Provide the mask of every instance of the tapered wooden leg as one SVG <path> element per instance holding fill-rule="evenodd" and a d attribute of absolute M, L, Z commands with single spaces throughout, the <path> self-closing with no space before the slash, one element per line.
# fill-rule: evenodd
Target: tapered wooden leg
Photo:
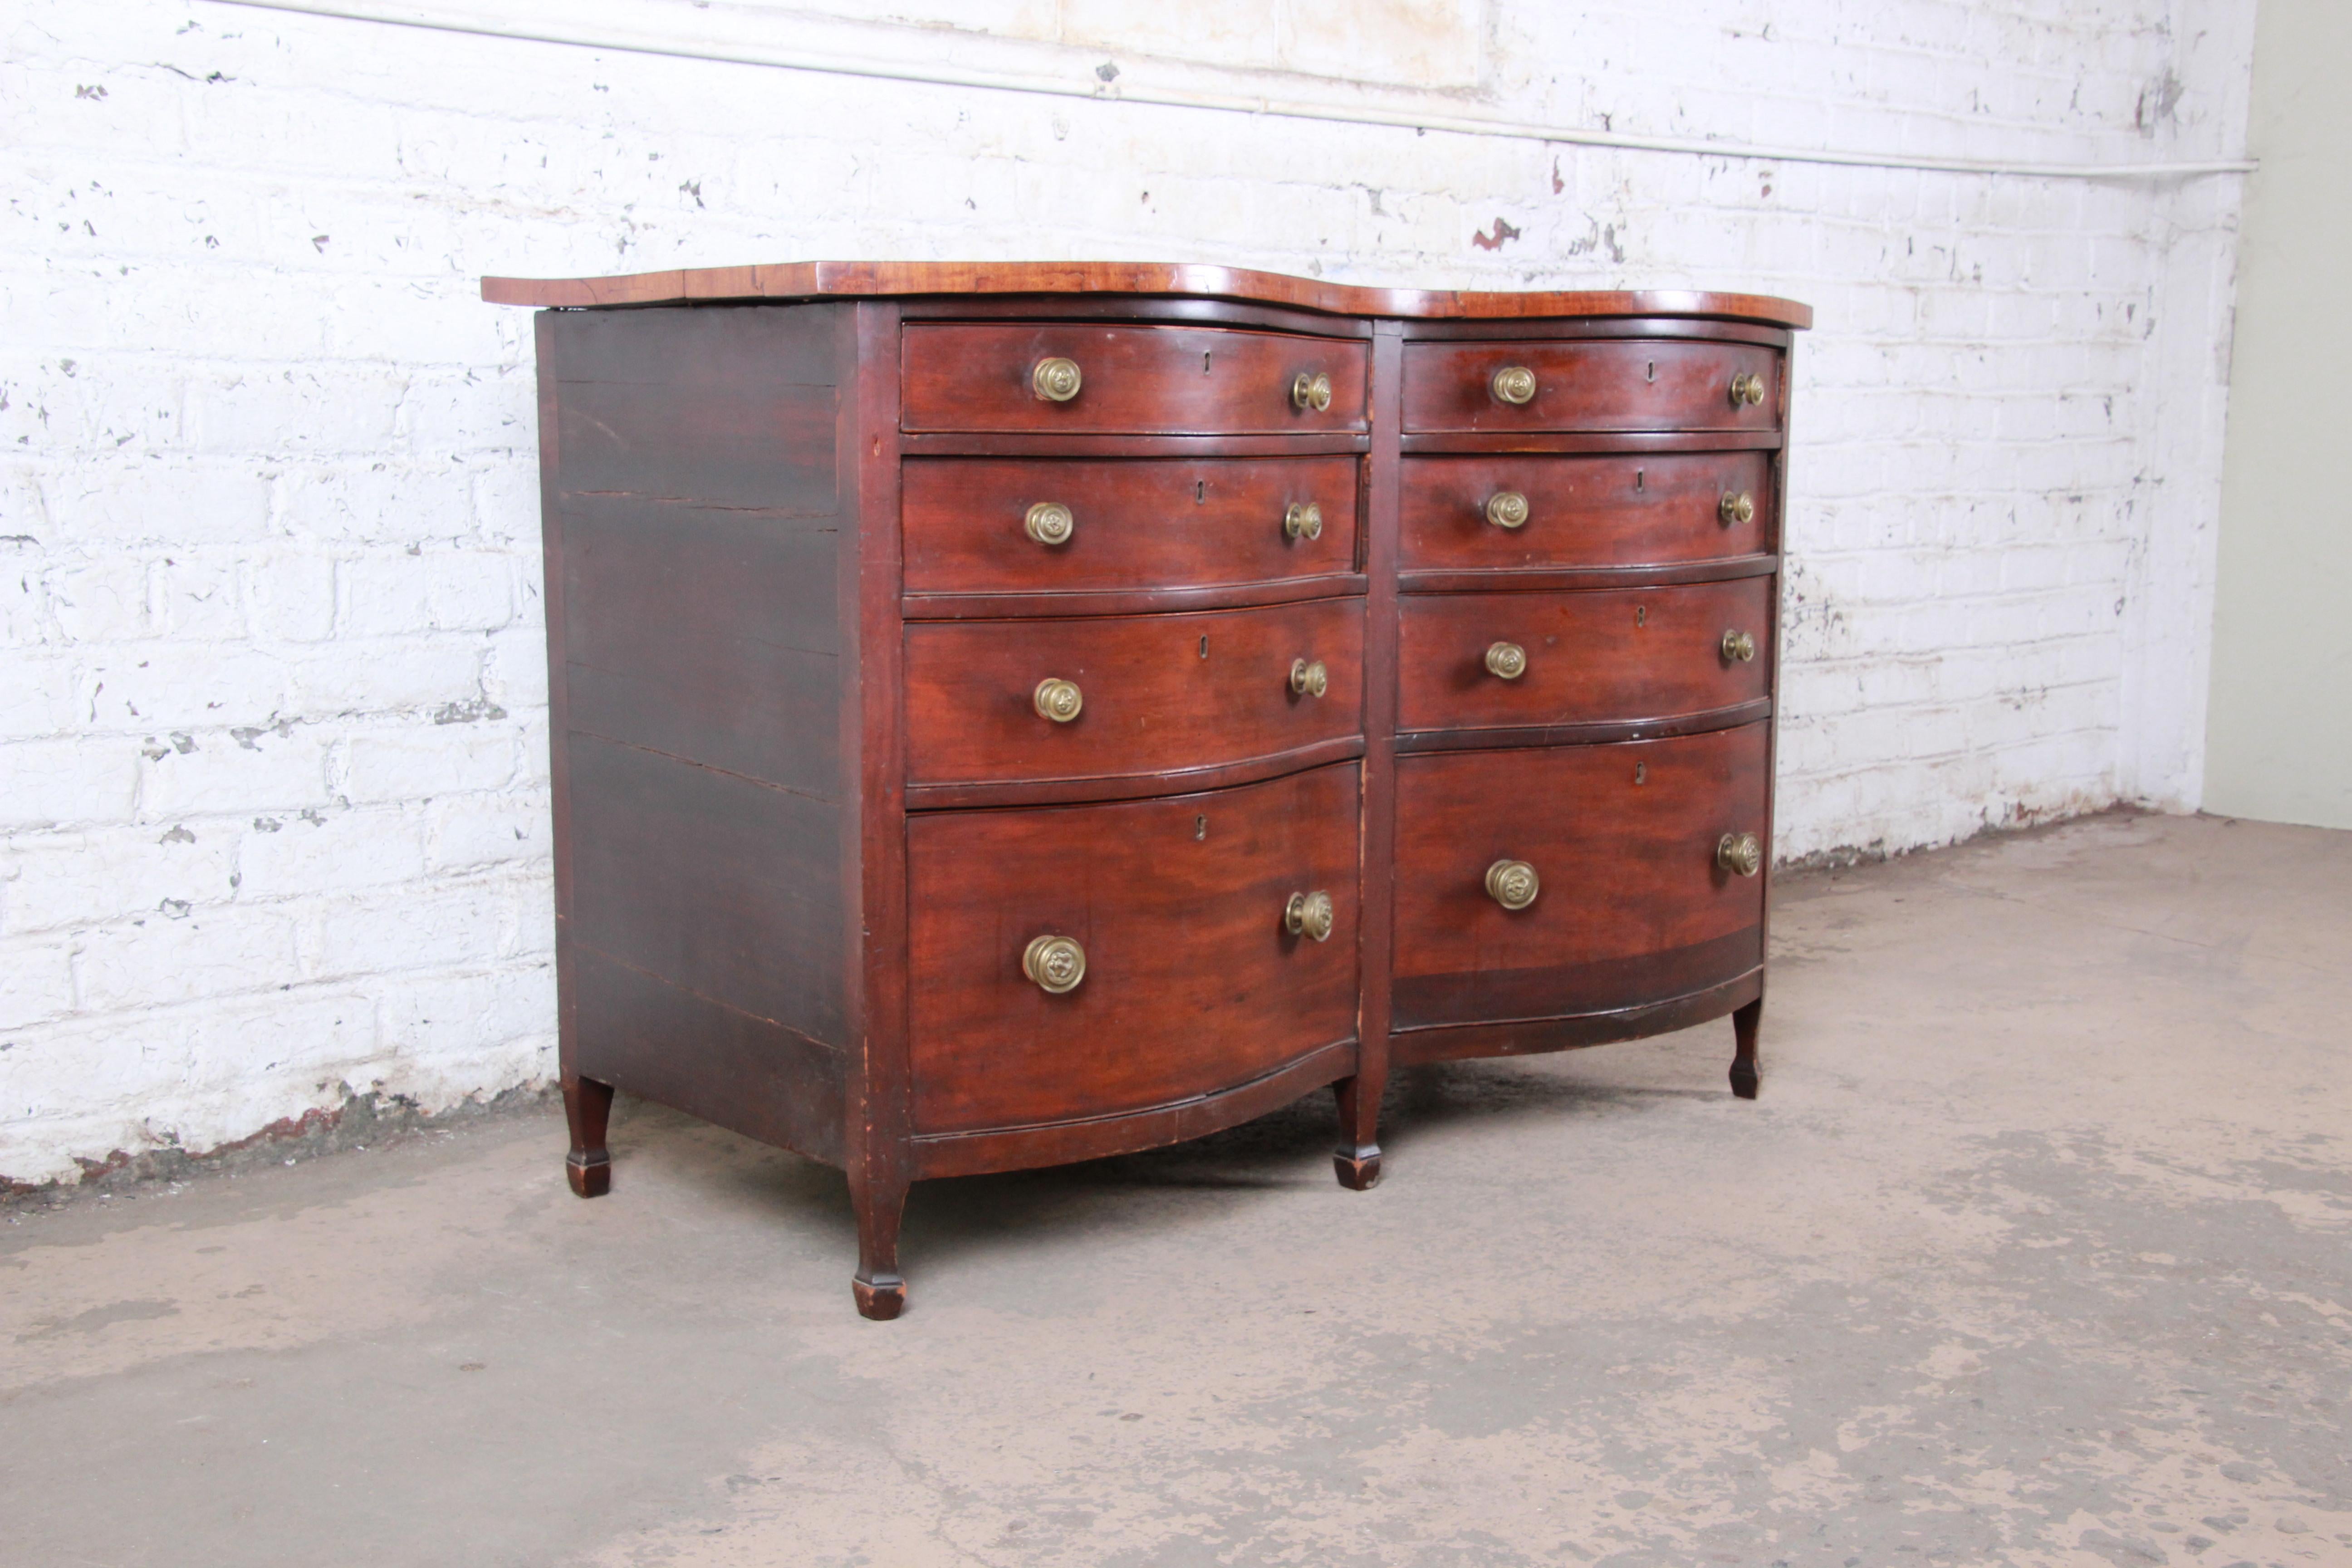
<path fill-rule="evenodd" d="M 1759 998 L 1737 1009 L 1732 1015 L 1735 1031 L 1736 1049 L 1735 1058 L 1729 1071 L 1729 1081 L 1734 1093 L 1740 1098 L 1751 1100 L 1757 1098 L 1760 1079 L 1760 1065 L 1758 1048 L 1758 1039 L 1763 1005 L 1763 998 Z"/>
<path fill-rule="evenodd" d="M 898 1271 L 897 1252 L 908 1184 L 903 1179 L 878 1178 L 862 1182 L 853 1180 L 853 1204 L 859 1234 L 859 1268 L 852 1281 L 858 1311 L 868 1320 L 887 1321 L 898 1318 L 906 1304 L 906 1283 Z"/>
<path fill-rule="evenodd" d="M 1355 1076 L 1339 1081 L 1333 1086 L 1338 1103 L 1340 1139 L 1333 1157 L 1338 1179 L 1343 1186 L 1354 1191 L 1365 1191 L 1377 1184 L 1380 1176 L 1381 1152 L 1377 1142 L 1377 1121 L 1382 1085 L 1378 1075 L 1361 1070 Z"/>
<path fill-rule="evenodd" d="M 571 1149 L 566 1160 L 566 1173 L 572 1190 L 583 1198 L 604 1195 L 610 1189 L 610 1158 L 606 1144 L 609 1114 L 614 1093 L 613 1086 L 567 1074 L 561 1082 L 570 1131 Z"/>

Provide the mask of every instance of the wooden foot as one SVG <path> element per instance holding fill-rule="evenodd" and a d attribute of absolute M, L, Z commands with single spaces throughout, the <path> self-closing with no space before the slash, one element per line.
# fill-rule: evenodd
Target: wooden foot
<path fill-rule="evenodd" d="M 852 1281 L 858 1312 L 871 1321 L 891 1321 L 901 1314 L 907 1300 L 906 1282 L 898 1271 L 897 1251 L 908 1184 L 902 1178 L 856 1180 L 853 1177 L 852 1199 L 859 1233 L 859 1267 Z"/>
<path fill-rule="evenodd" d="M 1760 997 L 1733 1012 L 1736 1046 L 1735 1059 L 1729 1070 L 1729 1081 L 1735 1096 L 1748 1100 L 1757 1099 L 1760 1079 L 1760 1068 L 1758 1042 L 1763 1002 Z"/>
<path fill-rule="evenodd" d="M 561 1080 L 571 1139 L 571 1149 L 566 1159 L 566 1174 L 572 1191 L 583 1199 L 603 1195 L 610 1191 L 610 1158 L 606 1144 L 608 1120 L 614 1091 L 612 1086 L 569 1074 Z"/>
<path fill-rule="evenodd" d="M 1381 1154 L 1377 1140 L 1377 1121 L 1381 1085 L 1375 1075 L 1360 1071 L 1357 1076 L 1339 1081 L 1333 1086 L 1338 1104 L 1341 1140 L 1332 1157 L 1339 1184 L 1352 1191 L 1369 1190 L 1379 1181 Z"/>

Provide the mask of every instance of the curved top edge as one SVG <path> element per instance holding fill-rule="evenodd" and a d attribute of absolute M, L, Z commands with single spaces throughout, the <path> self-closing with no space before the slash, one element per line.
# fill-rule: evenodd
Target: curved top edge
<path fill-rule="evenodd" d="M 1728 319 L 1801 330 L 1813 324 L 1811 306 L 1769 296 L 1692 290 L 1554 291 L 1458 291 L 1364 287 L 1214 265 L 1116 262 L 796 262 L 793 263 L 671 270 L 610 277 L 542 279 L 485 277 L 480 294 L 488 302 L 548 308 L 591 308 L 767 300 L 993 294 L 1057 294 L 1100 292 L 1211 298 L 1349 315 L 1442 320 L 1663 316 Z"/>

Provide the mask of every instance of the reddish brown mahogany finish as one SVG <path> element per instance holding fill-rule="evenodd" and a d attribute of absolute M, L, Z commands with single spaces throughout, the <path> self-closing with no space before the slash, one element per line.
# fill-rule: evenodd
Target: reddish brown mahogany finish
<path fill-rule="evenodd" d="M 1057 596 L 1287 583 L 1310 584 L 1352 574 L 1357 562 L 1358 458 L 1339 456 L 1300 458 L 1171 460 L 924 459 L 908 462 L 903 472 L 902 526 L 908 595 L 1021 595 L 1031 606 L 1084 609 Z M 1038 506 L 1061 506 L 1070 513 L 1069 536 L 1059 543 L 1043 543 L 1027 530 L 1028 516 Z M 1296 508 L 1301 527 L 1285 530 Z M 919 599 L 908 614 L 924 613 Z"/>
<path fill-rule="evenodd" d="M 897 1245 L 911 1182 L 1141 1150 L 1232 1125 L 1329 1085 L 1339 1100 L 1339 1180 L 1362 1188 L 1379 1177 L 1378 1107 L 1391 1064 L 1569 1048 L 1733 1016 L 1735 1091 L 1757 1091 L 1767 883 L 1717 863 L 1727 833 L 1768 844 L 1789 331 L 1811 313 L 1783 300 L 1706 294 L 1413 294 L 1197 267 L 814 264 L 537 284 L 486 280 L 486 297 L 562 308 L 539 320 L 562 1064 L 575 1191 L 608 1189 L 607 1113 L 617 1087 L 843 1167 L 856 1215 L 858 1310 L 888 1319 L 907 1303 Z M 1084 947 L 1085 978 L 1051 994 L 1024 969 L 1028 943 L 1049 935 Z M 1512 912 L 1486 894 L 1486 868 L 1507 857 L 1538 867 L 1540 896 Z M 1076 397 L 1039 397 L 1031 373 L 1047 356 L 1080 364 Z M 1077 682 L 1080 716 L 1056 724 L 1034 707 L 1043 679 Z M 1517 681 L 1488 673 L 1485 649 L 1507 639 L 1529 656 Z M 1041 502 L 1068 509 L 1069 537 L 1040 541 L 1027 521 Z M 1536 372 L 1525 405 L 1494 396 L 1495 368 Z M 1528 498 L 1523 526 L 1499 528 L 1486 509 L 1503 489 Z M 1320 696 L 1294 689 L 1292 666 L 1319 664 Z M 1752 638 L 1752 659 L 1725 654 L 1726 631 Z M 1284 519 L 1311 500 L 1320 531 Z"/>
<path fill-rule="evenodd" d="M 1620 341 L 1454 342 L 1410 344 L 1405 356 L 1403 427 L 1407 431 L 1516 432 L 1526 431 L 1769 430 L 1779 425 L 1779 355 L 1760 345 L 1635 339 Z M 1535 394 L 1523 405 L 1504 402 L 1492 389 L 1496 373 L 1510 367 L 1529 369 L 1535 374 Z M 1735 402 L 1731 394 L 1736 377 L 1759 376 L 1766 391 L 1761 403 Z"/>
<path fill-rule="evenodd" d="M 1730 708 L 1769 697 L 1772 611 L 1769 579 L 1759 577 L 1694 584 L 1561 593 L 1410 595 L 1403 597 L 1398 652 L 1400 730 L 1483 729 L 1672 717 Z M 1485 655 L 1498 641 L 1521 650 L 1523 672 L 1507 680 L 1487 668 Z M 1724 651 L 1727 632 L 1749 637 L 1751 657 L 1742 661 Z"/>
<path fill-rule="evenodd" d="M 905 338 L 901 416 L 906 430 L 1087 433 L 1322 433 L 1364 429 L 1367 356 L 1362 343 L 1295 334 L 1209 329 L 1055 324 L 987 325 L 935 323 L 908 326 Z M 1078 391 L 1065 402 L 1041 395 L 1032 384 L 1034 367 L 1049 358 L 1067 359 L 1083 373 Z M 1300 375 L 1328 379 L 1328 407 L 1318 408 L 1293 395 Z"/>
<path fill-rule="evenodd" d="M 1702 562 L 1768 553 L 1774 539 L 1770 454 L 1759 450 L 1632 456 L 1415 457 L 1404 462 L 1401 563 L 1404 572 L 1502 572 L 1545 568 L 1620 568 Z M 1512 529 L 1499 526 L 1488 517 L 1488 502 L 1506 492 L 1526 498 L 1528 521 Z M 1753 515 L 1738 521 L 1737 500 L 1750 497 Z M 1726 518 L 1726 498 L 1735 502 L 1733 517 Z"/>

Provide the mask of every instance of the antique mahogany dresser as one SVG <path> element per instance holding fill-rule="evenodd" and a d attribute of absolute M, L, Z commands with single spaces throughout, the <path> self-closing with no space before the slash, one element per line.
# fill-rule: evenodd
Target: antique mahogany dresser
<path fill-rule="evenodd" d="M 551 700 L 562 1055 L 575 1191 L 607 1190 L 606 1112 L 616 1086 L 845 1169 L 859 1225 L 858 1308 L 884 1319 L 904 1304 L 897 1237 L 910 1181 L 1086 1159 L 1199 1136 L 1335 1085 L 1343 1184 L 1376 1180 L 1381 1089 L 1392 1065 L 1585 1046 L 1733 1017 L 1735 1092 L 1756 1093 L 1770 835 L 1780 525 L 1791 335 L 1811 311 L 1779 299 L 1702 293 L 1436 293 L 1352 288 L 1218 268 L 1135 265 L 803 264 L 568 280 L 487 279 L 487 300 L 542 307 L 537 334 Z"/>

